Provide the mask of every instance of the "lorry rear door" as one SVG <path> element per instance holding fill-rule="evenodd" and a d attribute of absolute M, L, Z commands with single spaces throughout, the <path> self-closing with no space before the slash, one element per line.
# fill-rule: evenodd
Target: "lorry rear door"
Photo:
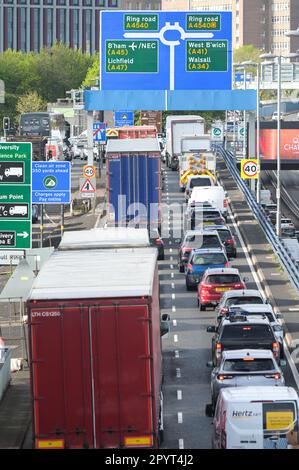
<path fill-rule="evenodd" d="M 91 328 L 91 348 L 93 368 L 94 373 L 93 378 L 96 441 L 95 444 L 97 448 L 141 447 L 151 447 L 153 443 L 153 390 L 151 374 L 151 359 L 148 311 L 148 306 L 144 305 L 125 306 L 120 305 L 91 308 L 90 314 Z"/>
<path fill-rule="evenodd" d="M 31 337 L 33 388 L 34 424 L 35 444 L 36 448 L 53 448 L 62 447 L 76 448 L 93 447 L 92 426 L 92 407 L 90 389 L 91 377 L 89 340 L 88 309 L 84 308 L 36 308 L 31 310 Z"/>

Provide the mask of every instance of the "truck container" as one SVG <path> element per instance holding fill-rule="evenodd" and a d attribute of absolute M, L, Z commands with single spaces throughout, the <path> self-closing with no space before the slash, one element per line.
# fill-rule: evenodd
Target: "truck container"
<path fill-rule="evenodd" d="M 147 138 L 145 139 L 134 139 L 112 140 L 108 141 L 106 150 L 107 166 L 108 206 L 108 221 L 117 225 L 126 225 L 130 222 L 132 227 L 134 221 L 144 228 L 156 228 L 160 226 L 161 176 L 161 154 L 158 139 Z"/>
<path fill-rule="evenodd" d="M 48 141 L 48 138 L 43 136 L 37 136 L 17 135 L 6 136 L 6 141 L 9 142 L 28 142 L 32 143 L 32 160 L 35 161 L 41 161 L 46 160 L 46 154 L 45 147 Z"/>
<path fill-rule="evenodd" d="M 121 139 L 126 139 L 147 138 L 156 138 L 157 136 L 157 130 L 155 126 L 124 126 L 119 128 L 115 128 L 115 130 L 117 130 L 118 137 L 116 138 Z"/>
<path fill-rule="evenodd" d="M 211 138 L 210 134 L 204 134 L 200 135 L 191 135 L 185 136 L 181 138 L 181 154 L 188 153 L 199 153 L 207 151 L 210 151 L 211 147 Z"/>
<path fill-rule="evenodd" d="M 93 249 L 97 248 L 104 249 L 122 248 L 131 247 L 146 247 L 150 246 L 149 234 L 147 229 L 124 227 L 109 227 L 105 228 L 94 228 L 89 230 L 75 231 L 70 231 L 64 232 L 60 243 L 58 247 L 59 250 L 64 250 Z"/>
<path fill-rule="evenodd" d="M 168 116 L 166 119 L 166 162 L 168 167 L 177 168 L 178 158 L 181 153 L 181 141 L 183 137 L 193 135 L 201 135 L 205 133 L 205 123 L 204 119 L 200 116 L 184 115 L 177 115 L 175 116 Z"/>
<path fill-rule="evenodd" d="M 30 374 L 33 409 L 32 429 L 33 433 L 33 446 L 38 449 L 71 448 L 109 448 L 158 447 L 163 430 L 162 358 L 161 349 L 159 298 L 159 286 L 156 250 L 151 248 L 137 249 L 116 249 L 113 253 L 109 250 L 56 251 L 43 266 L 33 285 L 27 303 L 29 326 Z"/>

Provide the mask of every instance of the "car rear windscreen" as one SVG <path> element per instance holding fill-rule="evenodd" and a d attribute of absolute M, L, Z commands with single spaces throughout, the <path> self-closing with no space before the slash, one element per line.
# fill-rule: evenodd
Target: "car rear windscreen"
<path fill-rule="evenodd" d="M 217 274 L 208 276 L 206 283 L 207 282 L 209 284 L 236 284 L 241 282 L 240 276 L 236 274 Z"/>
<path fill-rule="evenodd" d="M 211 180 L 208 178 L 193 178 L 190 182 L 190 189 L 192 189 L 194 187 L 207 186 L 211 186 Z"/>
<path fill-rule="evenodd" d="M 235 297 L 229 298 L 226 302 L 226 306 L 228 307 L 232 305 L 254 304 L 263 304 L 263 302 L 261 298 L 252 296 L 253 297 L 249 297 L 245 296 L 247 297 Z"/>
<path fill-rule="evenodd" d="M 210 235 L 202 234 L 204 235 L 196 236 L 188 236 L 188 237 L 185 243 L 185 246 L 189 247 L 200 248 L 210 248 L 221 247 L 221 244 L 219 239 L 217 235 Z"/>
<path fill-rule="evenodd" d="M 251 340 L 259 340 L 266 341 L 264 340 L 275 341 L 274 337 L 273 332 L 270 325 L 256 324 L 246 324 L 244 321 L 244 324 L 231 325 L 225 325 L 222 332 L 221 338 L 224 339 L 233 339 L 231 340 L 237 339 L 241 341 L 246 339 Z"/>
<path fill-rule="evenodd" d="M 225 361 L 222 367 L 222 370 L 228 372 L 252 372 L 271 371 L 275 369 L 275 367 L 272 359 L 262 358 L 246 358 L 242 359 L 229 359 Z"/>
<path fill-rule="evenodd" d="M 227 261 L 223 253 L 209 253 L 205 254 L 202 254 L 194 255 L 192 262 L 193 265 L 224 265 Z"/>
<path fill-rule="evenodd" d="M 229 230 L 218 230 L 219 235 L 222 242 L 226 242 L 227 240 L 232 239 L 232 238 L 231 234 Z"/>

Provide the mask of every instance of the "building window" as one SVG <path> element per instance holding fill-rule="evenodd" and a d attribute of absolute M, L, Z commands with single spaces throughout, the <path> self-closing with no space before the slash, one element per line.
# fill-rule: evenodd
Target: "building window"
<path fill-rule="evenodd" d="M 9 7 L 7 9 L 7 26 L 8 30 L 7 37 L 7 47 L 11 49 L 13 49 L 13 37 L 14 29 L 13 12 L 13 8 Z"/>
<path fill-rule="evenodd" d="M 73 47 L 75 48 L 79 48 L 79 10 L 77 9 L 76 8 L 73 12 Z"/>
<path fill-rule="evenodd" d="M 40 11 L 38 8 L 34 8 L 33 11 L 33 48 L 35 52 L 38 52 L 40 48 L 40 41 L 39 43 L 40 35 Z"/>
<path fill-rule="evenodd" d="M 20 50 L 26 52 L 26 8 L 20 8 L 20 21 L 19 25 L 20 43 Z"/>
<path fill-rule="evenodd" d="M 47 47 L 51 47 L 53 44 L 53 11 L 52 9 L 48 9 L 47 12 Z"/>
<path fill-rule="evenodd" d="M 85 51 L 88 53 L 92 52 L 91 51 L 92 31 L 92 11 L 90 10 L 86 10 L 85 13 Z"/>
<path fill-rule="evenodd" d="M 66 41 L 66 10 L 64 9 L 60 9 L 59 28 L 59 41 L 65 43 Z"/>
<path fill-rule="evenodd" d="M 96 6 L 105 7 L 105 0 L 96 0 Z"/>
<path fill-rule="evenodd" d="M 118 7 L 118 0 L 108 0 L 108 7 Z"/>

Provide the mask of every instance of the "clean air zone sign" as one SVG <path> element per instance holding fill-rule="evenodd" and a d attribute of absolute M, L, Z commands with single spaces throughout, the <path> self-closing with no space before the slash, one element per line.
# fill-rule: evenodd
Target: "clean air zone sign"
<path fill-rule="evenodd" d="M 217 124 L 213 124 L 211 130 L 211 139 L 215 141 L 223 141 L 224 137 L 224 128 L 222 124 L 216 125 Z"/>
<path fill-rule="evenodd" d="M 184 90 L 188 89 L 195 90 L 230 90 L 232 86 L 232 12 L 173 12 L 125 11 L 119 12 L 101 11 L 100 63 L 100 90 Z"/>

